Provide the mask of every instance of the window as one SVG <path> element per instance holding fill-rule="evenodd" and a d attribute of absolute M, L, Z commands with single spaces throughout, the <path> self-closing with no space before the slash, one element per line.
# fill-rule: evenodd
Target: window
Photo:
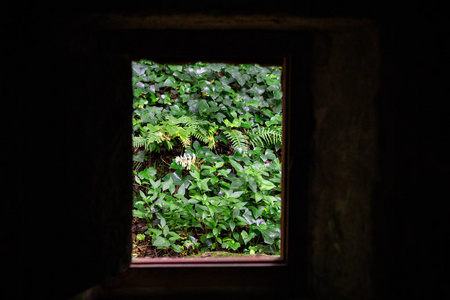
<path fill-rule="evenodd" d="M 181 294 L 198 291 L 223 292 L 245 294 L 271 294 L 290 293 L 294 290 L 299 294 L 306 287 L 307 233 L 307 205 L 309 162 L 311 155 L 312 124 L 311 107 L 312 103 L 309 91 L 310 83 L 311 39 L 308 34 L 291 31 L 204 31 L 163 30 L 159 31 L 117 31 L 105 33 L 104 37 L 108 42 L 102 45 L 108 45 L 105 51 L 115 54 L 127 54 L 133 61 L 145 58 L 162 63 L 175 64 L 202 61 L 215 61 L 235 63 L 257 63 L 267 65 L 283 65 L 284 80 L 283 135 L 283 161 L 282 250 L 282 259 L 278 261 L 250 261 L 235 263 L 230 261 L 203 263 L 184 263 L 164 261 L 148 264 L 131 264 L 130 268 L 117 281 L 122 291 L 150 293 L 156 294 L 159 292 Z"/>
<path fill-rule="evenodd" d="M 199 62 L 194 64 L 165 65 L 146 60 L 132 61 L 133 83 L 133 132 L 134 166 L 133 195 L 134 203 L 132 233 L 134 263 L 146 258 L 164 257 L 221 259 L 246 258 L 253 259 L 276 260 L 280 258 L 281 238 L 282 126 L 282 66 L 263 66 L 256 64 L 232 64 Z"/>

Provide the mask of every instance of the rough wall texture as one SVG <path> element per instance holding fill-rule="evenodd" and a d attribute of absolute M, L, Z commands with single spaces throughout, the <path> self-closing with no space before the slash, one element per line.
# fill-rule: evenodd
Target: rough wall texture
<path fill-rule="evenodd" d="M 320 299 L 370 299 L 372 294 L 371 278 L 372 262 L 372 232 L 371 209 L 374 185 L 377 178 L 377 121 L 375 107 L 375 99 L 379 87 L 378 70 L 379 60 L 377 31 L 372 28 L 367 28 L 345 33 L 318 34 L 315 41 L 315 59 L 313 71 L 314 114 L 316 125 L 314 136 L 315 157 L 314 161 L 310 211 L 310 283 Z"/>
<path fill-rule="evenodd" d="M 411 4 L 395 9 L 388 9 L 378 1 L 361 2 L 360 7 L 336 2 L 332 9 L 324 7 L 322 3 L 307 1 L 301 6 L 294 0 L 296 9 L 287 6 L 277 11 L 307 16 L 376 17 L 380 25 L 382 72 L 378 77 L 377 33 L 370 28 L 334 31 L 335 24 L 316 26 L 313 20 L 301 21 L 297 27 L 317 31 L 316 58 L 314 69 L 315 153 L 310 212 L 310 261 L 309 280 L 319 299 L 371 299 L 380 289 L 385 296 L 376 299 L 447 299 L 439 295 L 444 289 L 448 293 L 448 283 L 440 278 L 448 251 L 444 246 L 448 231 L 448 214 L 441 203 L 448 198 L 448 152 L 444 145 L 448 138 L 445 126 L 448 122 L 447 110 L 443 109 L 448 97 L 448 84 L 446 68 L 450 46 L 448 42 L 448 17 L 441 7 L 425 1 L 423 5 Z M 55 222 L 54 212 L 57 206 L 63 215 L 70 212 L 74 219 L 90 219 L 82 208 L 100 209 L 83 199 L 79 199 L 63 184 L 65 179 L 57 172 L 66 156 L 60 149 L 61 140 L 53 139 L 61 128 L 55 125 L 67 118 L 65 114 L 53 114 L 53 105 L 63 101 L 55 94 L 55 87 L 74 84 L 62 76 L 73 70 L 49 65 L 55 54 L 89 54 L 96 46 L 95 26 L 89 24 L 86 31 L 73 30 L 76 24 L 68 17 L 79 2 L 67 3 L 60 7 L 47 7 L 41 3 L 34 4 L 17 1 L 3 15 L 6 20 L 0 77 L 2 102 L 12 105 L 1 109 L 4 128 L 2 151 L 9 147 L 1 161 L 6 189 L 2 189 L 0 256 L 5 257 L 7 278 L 5 292 L 13 291 L 15 298 L 37 298 L 40 290 L 53 290 L 60 281 L 63 293 L 74 293 L 90 284 L 97 274 L 108 275 L 98 263 L 94 269 L 76 258 L 80 253 L 69 245 L 80 245 L 87 249 L 94 232 L 113 223 L 105 211 L 100 225 L 95 222 L 81 223 Z M 73 269 L 62 266 L 61 259 L 80 270 L 79 282 L 73 279 Z M 233 5 L 217 3 L 215 12 L 233 11 Z M 279 19 L 259 20 L 254 25 L 275 26 Z M 32 78 L 22 74 L 29 69 L 47 71 Z M 191 14 L 210 6 L 211 2 L 201 8 L 186 2 Z M 95 9 L 90 2 L 88 11 L 108 12 L 109 6 Z M 174 5 L 168 2 L 159 12 L 173 12 Z M 274 13 L 274 5 L 261 6 L 265 13 Z M 378 79 L 383 83 L 378 102 L 374 104 L 379 84 Z M 87 72 L 82 74 L 95 85 L 95 76 Z M 70 115 L 85 114 L 82 105 Z M 62 201 L 62 192 L 67 193 L 73 201 Z M 58 280 L 52 284 L 40 270 Z M 106 243 L 114 239 L 113 233 L 101 239 Z M 255 13 L 255 7 L 249 1 L 247 12 Z M 29 287 L 45 283 L 36 291 Z M 375 185 L 379 190 L 379 196 L 373 196 Z M 75 214 L 74 205 L 85 215 Z M 382 178 L 376 185 L 378 168 Z M 68 226 L 72 226 L 72 235 L 66 234 Z M 96 182 L 107 188 L 109 182 Z M 28 107 L 28 114 L 23 114 L 22 107 Z M 78 9 L 83 19 L 86 10 Z M 100 118 L 99 124 L 111 125 Z M 72 121 L 84 121 L 83 116 Z M 86 187 L 91 183 L 85 178 Z"/>

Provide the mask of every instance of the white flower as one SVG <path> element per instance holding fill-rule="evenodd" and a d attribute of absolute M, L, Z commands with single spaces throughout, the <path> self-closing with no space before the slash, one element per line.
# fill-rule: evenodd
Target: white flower
<path fill-rule="evenodd" d="M 188 170 L 190 170 L 190 166 L 195 163 L 196 158 L 195 154 L 192 154 L 192 157 L 190 154 L 186 153 L 182 156 L 179 156 L 175 158 L 176 163 L 179 164 L 180 164 Z"/>

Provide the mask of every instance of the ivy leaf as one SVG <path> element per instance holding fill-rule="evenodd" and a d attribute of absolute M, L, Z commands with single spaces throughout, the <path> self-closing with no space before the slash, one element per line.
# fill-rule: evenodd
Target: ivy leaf
<path fill-rule="evenodd" d="M 199 113 L 204 113 L 208 110 L 209 106 L 206 100 L 200 100 L 198 104 L 198 109 Z"/>
<path fill-rule="evenodd" d="M 186 233 L 192 234 L 192 243 L 202 242 L 200 249 L 195 246 L 194 251 L 209 251 L 219 247 L 239 251 L 242 246 L 251 244 L 251 251 L 275 253 L 279 250 L 279 222 L 281 215 L 280 187 L 281 177 L 281 165 L 273 150 L 277 151 L 281 145 L 280 137 L 274 143 L 276 132 L 281 136 L 282 110 L 281 67 L 263 67 L 256 65 L 234 65 L 199 63 L 188 65 L 162 65 L 147 61 L 132 64 L 133 109 L 133 143 L 145 149 L 133 157 L 135 170 L 141 166 L 137 162 L 145 162 L 148 156 L 153 167 L 158 164 L 158 170 L 148 167 L 135 172 L 134 187 L 141 186 L 136 190 L 133 215 L 145 219 L 150 218 L 151 224 L 145 235 L 150 236 L 155 248 L 169 248 L 176 253 L 185 250 L 182 244 Z M 202 161 L 200 171 L 192 165 L 189 176 L 183 175 L 185 167 L 177 164 L 171 155 L 181 155 L 185 153 L 194 154 Z M 267 128 L 259 131 L 260 143 L 256 139 L 255 127 Z M 161 159 L 172 163 L 170 167 L 159 163 Z M 197 237 L 195 227 L 202 229 Z"/>
<path fill-rule="evenodd" d="M 139 76 L 143 75 L 148 68 L 148 67 L 143 66 L 140 64 L 133 62 L 132 67 L 133 71 Z"/>
<path fill-rule="evenodd" d="M 141 113 L 141 119 L 143 123 L 150 123 L 154 118 L 155 120 L 155 114 L 147 109 L 143 109 Z"/>
<path fill-rule="evenodd" d="M 133 161 L 138 162 L 143 162 L 145 157 L 145 152 L 143 151 L 138 151 L 137 155 L 134 155 L 133 157 Z"/>
<path fill-rule="evenodd" d="M 198 100 L 189 100 L 187 104 L 189 108 L 189 111 L 195 114 L 198 114 L 199 110 L 199 107 Z"/>
<path fill-rule="evenodd" d="M 168 65 L 168 68 L 172 71 L 177 71 L 181 72 L 183 67 L 182 65 Z"/>
<path fill-rule="evenodd" d="M 214 116 L 220 124 L 221 123 L 222 123 L 224 119 L 226 116 L 222 113 L 218 112 L 220 113 L 215 114 Z"/>
<path fill-rule="evenodd" d="M 256 95 L 260 95 L 264 94 L 265 90 L 263 86 L 259 86 L 255 84 L 249 91 L 250 92 L 252 92 L 256 97 Z"/>

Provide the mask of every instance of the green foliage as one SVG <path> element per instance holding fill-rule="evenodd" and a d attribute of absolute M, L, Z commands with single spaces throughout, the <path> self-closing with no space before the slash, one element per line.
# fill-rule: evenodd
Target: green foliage
<path fill-rule="evenodd" d="M 167 149 L 171 150 L 176 138 L 180 141 L 184 148 L 190 145 L 192 137 L 194 137 L 206 143 L 211 148 L 215 147 L 214 138 L 214 134 L 218 127 L 213 123 L 207 121 L 201 120 L 194 116 L 183 116 L 178 119 L 168 114 L 166 121 L 160 121 L 158 125 L 149 124 L 146 126 L 140 127 L 141 130 L 140 135 L 133 137 L 133 147 L 140 147 L 144 146 L 146 150 L 158 149 L 158 145 L 164 142 Z"/>
<path fill-rule="evenodd" d="M 275 145 L 277 150 L 280 148 L 282 140 L 282 129 L 279 125 L 278 127 L 256 127 L 253 132 L 249 133 L 251 143 L 253 147 L 263 147 L 266 145 Z"/>
<path fill-rule="evenodd" d="M 255 65 L 237 65 L 197 63 L 192 65 L 161 65 L 148 61 L 133 62 L 133 100 L 134 194 L 134 216 L 146 220 L 148 227 L 143 236 L 138 234 L 135 241 L 144 242 L 147 236 L 148 245 L 158 251 L 186 254 L 222 250 L 237 252 L 278 254 L 280 249 L 281 177 L 280 148 L 282 140 L 282 116 L 281 68 Z"/>
<path fill-rule="evenodd" d="M 247 137 L 241 132 L 242 131 L 229 129 L 225 129 L 224 134 L 232 144 L 233 148 L 240 153 L 247 153 L 248 151 L 248 141 Z"/>

